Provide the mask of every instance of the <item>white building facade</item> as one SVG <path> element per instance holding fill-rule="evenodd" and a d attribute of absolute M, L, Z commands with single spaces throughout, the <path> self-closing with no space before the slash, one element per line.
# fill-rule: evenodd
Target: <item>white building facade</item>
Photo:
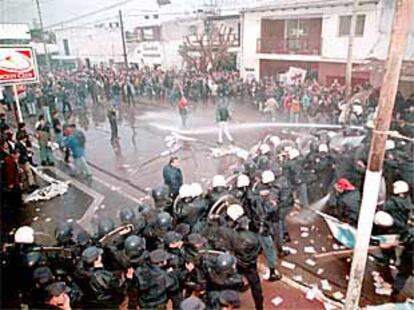
<path fill-rule="evenodd" d="M 314 76 L 322 83 L 330 83 L 335 79 L 344 82 L 350 27 L 353 0 L 301 0 L 293 1 L 281 0 L 274 6 L 246 10 L 241 13 L 242 32 L 241 53 L 241 75 L 245 78 L 258 78 L 282 73 L 287 71 L 290 66 L 298 67 L 313 72 Z M 353 54 L 354 66 L 367 63 L 371 59 L 377 59 L 384 60 L 387 54 L 388 45 L 393 13 L 393 0 L 360 0 L 360 4 L 357 10 L 357 16 Z M 409 36 L 404 61 L 414 61 L 414 49 L 413 30 Z M 353 82 L 371 81 L 370 73 L 354 70 L 353 77 Z"/>

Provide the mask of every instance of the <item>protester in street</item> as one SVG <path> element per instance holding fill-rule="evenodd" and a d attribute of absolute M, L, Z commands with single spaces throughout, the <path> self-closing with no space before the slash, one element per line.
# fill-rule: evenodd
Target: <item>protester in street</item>
<path fill-rule="evenodd" d="M 111 138 L 110 140 L 112 144 L 117 143 L 115 142 L 119 139 L 118 134 L 118 133 L 117 114 L 115 109 L 113 108 L 109 108 L 108 111 L 107 116 L 110 124 L 111 134 Z"/>
<path fill-rule="evenodd" d="M 179 101 L 178 101 L 177 105 L 179 113 L 181 117 L 182 125 L 183 129 L 187 127 L 187 123 L 188 111 L 189 107 L 187 98 L 184 96 L 183 95 Z"/>
<path fill-rule="evenodd" d="M 91 177 L 92 175 L 88 164 L 85 155 L 85 146 L 86 140 L 83 132 L 77 129 L 75 124 L 69 125 L 64 126 L 63 131 L 65 137 L 63 141 L 64 145 L 69 148 L 74 160 L 75 165 L 77 169 L 77 172 L 82 174 L 86 177 Z"/>
<path fill-rule="evenodd" d="M 39 144 L 40 152 L 41 166 L 54 166 L 54 158 L 51 146 L 52 141 L 50 133 L 50 125 L 46 121 L 44 115 L 40 115 L 37 122 L 35 126 L 37 132 L 37 136 Z"/>
<path fill-rule="evenodd" d="M 230 112 L 226 103 L 222 102 L 220 102 L 217 107 L 216 114 L 216 121 L 218 124 L 219 129 L 218 138 L 218 144 L 221 145 L 223 144 L 223 132 L 227 138 L 230 142 L 231 144 L 235 143 L 229 131 L 228 124 L 231 118 L 231 116 Z"/>

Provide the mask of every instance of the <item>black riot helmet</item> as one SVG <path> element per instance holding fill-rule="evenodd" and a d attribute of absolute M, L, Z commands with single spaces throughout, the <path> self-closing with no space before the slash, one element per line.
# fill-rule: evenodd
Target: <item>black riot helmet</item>
<path fill-rule="evenodd" d="M 124 246 L 125 252 L 129 257 L 133 257 L 140 256 L 143 252 L 144 251 L 146 246 L 145 239 L 137 236 L 136 235 L 132 235 L 132 236 L 127 237 L 125 241 L 124 242 Z"/>
<path fill-rule="evenodd" d="M 69 242 L 71 239 L 73 235 L 72 236 L 73 229 L 72 225 L 66 222 L 62 222 L 64 223 L 60 223 L 55 230 L 55 237 L 59 244 L 63 244 Z"/>
<path fill-rule="evenodd" d="M 135 221 L 135 212 L 130 208 L 125 208 L 121 210 L 119 214 L 119 217 L 122 224 L 133 224 Z"/>
<path fill-rule="evenodd" d="M 115 226 L 115 224 L 113 220 L 109 218 L 105 218 L 100 221 L 98 225 L 98 233 L 99 237 L 102 237 L 106 235 L 110 232 L 114 230 Z"/>
<path fill-rule="evenodd" d="M 223 272 L 232 270 L 235 263 L 235 259 L 232 255 L 225 253 L 223 253 L 218 256 L 215 263 L 215 269 L 220 272 Z"/>
<path fill-rule="evenodd" d="M 142 231 L 145 227 L 146 225 L 146 221 L 144 217 L 142 216 L 137 216 L 135 220 L 134 226 L 136 233 L 138 233 Z"/>
<path fill-rule="evenodd" d="M 168 230 L 171 226 L 172 222 L 172 218 L 170 214 L 166 212 L 160 212 L 157 216 L 157 222 L 156 220 L 157 227 L 164 230 Z"/>
<path fill-rule="evenodd" d="M 40 253 L 38 252 L 33 251 L 26 254 L 24 259 L 25 263 L 25 264 L 28 268 L 32 268 L 39 265 L 42 260 L 42 257 Z"/>
<path fill-rule="evenodd" d="M 145 211 L 146 210 L 151 208 L 151 206 L 148 206 L 150 205 L 144 203 L 140 203 L 139 205 L 138 203 L 138 207 L 137 210 L 138 214 Z"/>
<path fill-rule="evenodd" d="M 251 176 L 252 175 L 256 172 L 257 168 L 256 164 L 255 163 L 252 159 L 248 159 L 244 164 L 244 169 L 245 173 Z"/>
<path fill-rule="evenodd" d="M 164 185 L 160 186 L 159 186 L 154 189 L 153 188 L 152 195 L 155 202 L 167 200 L 170 196 L 170 191 L 168 186 Z"/>

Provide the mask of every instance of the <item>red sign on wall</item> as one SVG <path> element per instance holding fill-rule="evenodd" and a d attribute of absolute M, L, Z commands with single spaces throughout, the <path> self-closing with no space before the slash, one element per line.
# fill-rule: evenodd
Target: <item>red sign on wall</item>
<path fill-rule="evenodd" d="M 0 46 L 0 85 L 24 84 L 29 83 L 33 83 L 38 81 L 38 73 L 35 56 L 32 47 Z"/>

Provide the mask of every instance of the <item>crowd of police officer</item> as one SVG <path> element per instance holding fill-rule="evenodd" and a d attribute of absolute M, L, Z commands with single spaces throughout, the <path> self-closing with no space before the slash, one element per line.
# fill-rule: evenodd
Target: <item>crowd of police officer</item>
<path fill-rule="evenodd" d="M 21 227 L 14 233 L 14 243 L 3 247 L 3 279 L 7 279 L 7 285 L 3 282 L 3 307 L 12 307 L 25 303 L 31 308 L 68 309 L 77 307 L 98 309 L 119 308 L 164 309 L 170 300 L 174 309 L 232 309 L 240 307 L 239 293 L 250 288 L 256 309 L 263 309 L 263 293 L 257 266 L 258 255 L 263 252 L 270 273 L 264 278 L 268 281 L 277 281 L 282 277 L 277 268 L 277 258 L 290 254 L 281 246 L 291 240 L 285 220 L 297 200 L 304 209 L 309 207 L 308 194 L 315 184 L 333 193 L 329 205 L 331 211 L 343 220 L 355 226 L 360 204 L 360 191 L 369 140 L 356 147 L 331 147 L 328 134 L 321 134 L 309 143 L 310 148 L 305 157 L 293 141 L 282 141 L 275 135 L 258 144 L 252 153 L 229 179 L 221 175 L 214 176 L 209 190 L 205 192 L 200 183 L 182 184 L 177 195 L 172 195 L 168 185 L 159 186 L 152 191 L 153 205 L 141 204 L 135 209 L 127 208 L 119 210 L 120 226 L 110 218 L 100 219 L 95 235 L 82 231 L 75 234 L 76 228 L 66 222 L 56 226 L 56 245 L 52 247 L 36 245 L 33 229 L 27 226 Z M 394 289 L 399 293 L 410 274 L 414 234 L 413 221 L 409 219 L 414 209 L 410 197 L 412 181 L 406 171 L 401 170 L 413 154 L 413 143 L 394 142 L 388 145 L 385 175 L 387 183 L 394 184 L 391 196 L 387 199 L 375 221 L 378 227 L 399 233 L 402 237 L 404 249 Z"/>

